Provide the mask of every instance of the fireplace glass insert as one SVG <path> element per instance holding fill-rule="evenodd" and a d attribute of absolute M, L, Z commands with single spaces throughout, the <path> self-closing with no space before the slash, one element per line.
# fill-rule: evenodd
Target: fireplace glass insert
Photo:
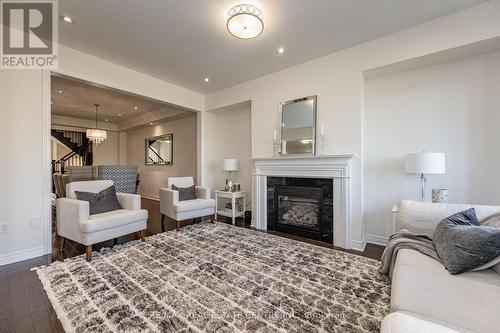
<path fill-rule="evenodd" d="M 268 229 L 317 240 L 330 243 L 333 243 L 333 199 L 332 195 L 333 187 L 332 179 L 287 178 L 283 177 L 268 177 Z"/>

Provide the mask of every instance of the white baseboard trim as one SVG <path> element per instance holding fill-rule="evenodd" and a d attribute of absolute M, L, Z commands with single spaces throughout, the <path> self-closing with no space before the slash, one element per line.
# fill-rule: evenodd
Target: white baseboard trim
<path fill-rule="evenodd" d="M 156 201 L 160 201 L 159 196 L 147 195 L 142 194 L 141 196 L 142 198 L 151 200 Z"/>
<path fill-rule="evenodd" d="M 386 246 L 388 241 L 388 238 L 386 237 L 375 235 L 371 235 L 367 234 L 364 236 L 366 243 L 376 244 L 377 245 Z"/>
<path fill-rule="evenodd" d="M 354 250 L 362 252 L 364 251 L 366 244 L 366 240 L 364 237 L 363 240 L 359 241 L 355 240 L 351 240 L 351 249 Z"/>
<path fill-rule="evenodd" d="M 0 266 L 1 266 L 33 258 L 45 255 L 45 252 L 43 247 L 38 247 L 34 248 L 18 251 L 13 252 L 1 255 L 0 256 Z"/>

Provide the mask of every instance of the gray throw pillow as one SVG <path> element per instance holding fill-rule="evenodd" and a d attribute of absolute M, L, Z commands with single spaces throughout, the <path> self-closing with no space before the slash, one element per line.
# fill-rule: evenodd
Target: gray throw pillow
<path fill-rule="evenodd" d="M 122 209 L 117 197 L 116 192 L 114 185 L 113 185 L 108 188 L 102 191 L 97 193 L 87 192 L 75 191 L 75 194 L 78 200 L 87 201 L 89 202 L 90 210 L 90 215 L 93 215 L 112 211 Z"/>
<path fill-rule="evenodd" d="M 479 222 L 482 226 L 486 226 L 500 228 L 500 213 L 496 213 L 485 218 Z M 495 266 L 496 268 L 496 272 L 500 274 L 500 255 L 495 258 L 489 262 L 485 264 L 475 268 L 471 271 L 478 271 L 486 269 L 493 268 L 495 271 Z"/>
<path fill-rule="evenodd" d="M 172 185 L 172 190 L 178 191 L 179 193 L 179 201 L 192 200 L 197 198 L 196 195 L 196 190 L 194 185 L 184 188 L 178 187 L 174 185 Z"/>
<path fill-rule="evenodd" d="M 442 220 L 437 226 L 433 236 L 433 240 L 436 250 L 446 269 L 453 275 L 462 273 L 488 263 L 500 254 L 500 229 L 486 226 L 481 226 L 476 216 L 474 208 L 457 213 Z"/>

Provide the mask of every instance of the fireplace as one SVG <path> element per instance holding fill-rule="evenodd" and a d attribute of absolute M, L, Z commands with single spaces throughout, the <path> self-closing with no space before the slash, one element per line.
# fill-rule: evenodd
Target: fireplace
<path fill-rule="evenodd" d="M 274 230 L 288 227 L 288 231 L 297 234 L 306 230 L 308 233 L 307 237 L 315 238 L 320 237 L 322 240 L 341 248 L 362 250 L 363 246 L 362 242 L 351 240 L 351 166 L 354 155 L 348 154 L 344 155 L 294 156 L 266 157 L 254 158 L 253 173 L 254 171 L 253 212 L 252 226 L 259 230 Z M 274 208 L 274 194 L 276 185 L 323 189 L 323 208 L 320 220 L 319 232 L 313 228 L 289 225 L 290 217 L 285 217 L 286 223 L 275 223 Z M 302 199 L 312 199 L 302 197 L 298 198 L 288 195 L 290 204 L 294 201 L 305 201 Z"/>
<path fill-rule="evenodd" d="M 333 179 L 309 178 L 273 177 L 268 177 L 267 182 L 267 189 L 268 230 L 276 231 L 330 243 L 333 243 Z"/>

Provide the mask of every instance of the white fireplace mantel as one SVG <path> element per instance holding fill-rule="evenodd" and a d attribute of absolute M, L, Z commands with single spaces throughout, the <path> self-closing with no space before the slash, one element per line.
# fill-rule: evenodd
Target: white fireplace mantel
<path fill-rule="evenodd" d="M 286 177 L 309 178 L 328 178 L 333 179 L 333 198 L 334 196 L 333 218 L 334 246 L 348 249 L 351 248 L 350 239 L 351 230 L 350 193 L 351 162 L 355 155 L 351 154 L 345 155 L 298 156 L 269 157 L 257 158 L 253 158 L 255 192 L 254 190 L 255 216 L 254 226 L 258 229 L 263 230 L 267 230 L 267 177 Z"/>

